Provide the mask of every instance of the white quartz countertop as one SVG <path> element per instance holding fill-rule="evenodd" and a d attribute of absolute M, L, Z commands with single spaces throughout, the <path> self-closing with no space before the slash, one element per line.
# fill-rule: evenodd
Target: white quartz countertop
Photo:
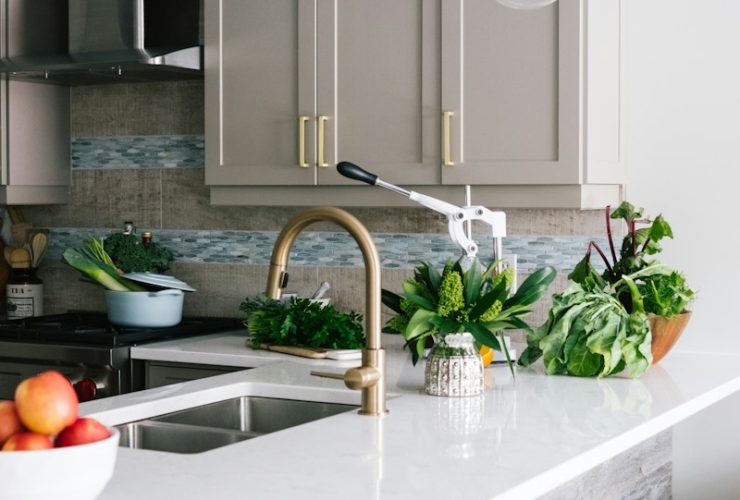
<path fill-rule="evenodd" d="M 424 396 L 422 366 L 411 367 L 395 336 L 383 336 L 389 351 L 389 415 L 379 418 L 346 413 L 207 452 L 189 455 L 120 448 L 114 477 L 100 499 L 163 498 L 193 499 L 260 498 L 372 499 L 445 498 L 531 499 L 556 487 L 740 389 L 740 356 L 674 351 L 637 381 L 625 378 L 593 379 L 544 375 L 541 363 L 531 368 L 518 370 L 515 382 L 505 366 L 486 369 L 487 389 L 482 397 L 456 399 Z M 359 393 L 346 389 L 341 381 L 310 376 L 313 361 L 260 351 L 237 350 L 236 335 L 202 337 L 136 349 L 136 358 L 221 364 L 228 358 L 233 366 L 260 366 L 253 369 L 86 403 L 82 407 L 83 413 L 94 416 L 110 426 L 247 394 L 340 403 L 359 403 Z M 245 356 L 244 364 L 237 363 L 232 356 Z"/>
<path fill-rule="evenodd" d="M 280 361 L 288 360 L 313 366 L 325 366 L 350 367 L 358 365 L 357 361 L 317 360 L 286 355 L 264 350 L 256 350 L 246 346 L 246 329 L 183 339 L 155 343 L 132 347 L 130 352 L 132 359 L 227 366 L 236 367 L 252 368 Z"/>

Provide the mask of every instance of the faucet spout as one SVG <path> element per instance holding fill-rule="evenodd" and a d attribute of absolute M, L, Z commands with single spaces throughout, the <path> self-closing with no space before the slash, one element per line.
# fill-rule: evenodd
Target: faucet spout
<path fill-rule="evenodd" d="M 286 224 L 278 236 L 273 251 L 267 280 L 266 295 L 274 299 L 279 299 L 287 268 L 290 251 L 296 238 L 307 226 L 320 221 L 328 221 L 336 223 L 348 232 L 358 244 L 362 254 L 365 268 L 366 292 L 365 331 L 366 344 L 362 358 L 362 367 L 348 370 L 344 377 L 345 383 L 348 387 L 362 390 L 362 405 L 359 414 L 379 416 L 387 413 L 386 399 L 385 353 L 381 344 L 381 295 L 380 260 L 371 235 L 359 220 L 344 210 L 333 207 L 314 207 L 296 215 Z"/>

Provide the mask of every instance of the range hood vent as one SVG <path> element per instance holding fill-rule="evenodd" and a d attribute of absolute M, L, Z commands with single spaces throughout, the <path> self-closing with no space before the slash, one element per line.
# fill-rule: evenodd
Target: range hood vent
<path fill-rule="evenodd" d="M 202 0 L 0 0 L 2 11 L 6 13 L 5 24 L 7 39 L 0 61 L 0 71 L 15 79 L 73 85 L 197 78 L 202 78 L 203 49 L 202 44 Z"/>

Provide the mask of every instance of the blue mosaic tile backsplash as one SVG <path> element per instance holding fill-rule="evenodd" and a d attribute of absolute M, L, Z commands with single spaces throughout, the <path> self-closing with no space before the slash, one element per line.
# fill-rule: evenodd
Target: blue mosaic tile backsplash
<path fill-rule="evenodd" d="M 78 169 L 159 168 L 186 167 L 204 167 L 204 135 L 147 135 L 138 136 L 74 137 L 71 144 L 72 154 L 72 168 Z"/>
<path fill-rule="evenodd" d="M 276 231 L 159 230 L 154 232 L 154 239 L 174 251 L 178 261 L 197 263 L 216 263 L 269 265 L 272 249 L 277 236 Z M 583 255 L 590 238 L 586 236 L 511 236 L 504 239 L 504 255 L 516 254 L 519 272 L 528 273 L 541 266 L 550 265 L 562 272 L 570 271 Z M 420 261 L 429 261 L 441 267 L 447 259 L 456 259 L 461 253 L 446 234 L 416 234 L 374 233 L 373 237 L 381 258 L 383 268 L 411 269 Z M 304 232 L 298 238 L 292 250 L 290 261 L 290 266 L 345 267 L 362 266 L 361 254 L 351 236 L 341 232 Z M 51 230 L 49 255 L 60 256 L 64 249 L 79 246 L 86 237 L 106 235 L 118 230 L 95 228 L 55 228 Z M 476 239 L 481 247 L 481 258 L 489 261 L 493 252 L 482 236 Z M 607 241 L 603 238 L 595 238 L 596 242 L 606 250 Z M 593 264 L 598 268 L 600 263 L 598 258 L 593 258 Z"/>

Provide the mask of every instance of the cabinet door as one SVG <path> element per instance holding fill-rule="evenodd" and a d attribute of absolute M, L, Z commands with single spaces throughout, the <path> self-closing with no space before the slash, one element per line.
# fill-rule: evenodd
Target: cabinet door
<path fill-rule="evenodd" d="M 317 92 L 318 120 L 324 120 L 325 131 L 317 147 L 323 148 L 323 162 L 318 169 L 318 182 L 323 185 L 354 183 L 338 175 L 334 167 L 338 161 L 349 160 L 361 165 L 394 183 L 405 184 L 439 184 L 440 42 L 440 0 L 318 0 Z"/>
<path fill-rule="evenodd" d="M 206 183 L 216 185 L 315 185 L 314 153 L 315 81 L 315 0 L 209 0 L 205 5 L 205 81 L 206 103 Z M 299 166 L 300 116 L 305 116 L 305 162 Z"/>
<path fill-rule="evenodd" d="M 55 204 L 67 202 L 71 174 L 70 157 L 70 97 L 69 87 L 11 80 L 5 75 L 0 78 L 0 95 L 2 99 L 0 106 L 0 127 L 2 131 L 0 145 L 2 149 L 0 175 L 0 203 L 25 205 L 36 204 Z"/>
<path fill-rule="evenodd" d="M 447 127 L 443 125 L 443 143 L 449 140 L 449 155 L 442 168 L 442 183 L 447 184 L 577 184 L 581 182 L 579 145 L 580 107 L 579 102 L 580 0 L 561 0 L 547 7 L 535 10 L 519 10 L 507 8 L 492 0 L 449 0 L 442 5 L 442 111 L 450 113 Z"/>
<path fill-rule="evenodd" d="M 246 368 L 205 365 L 183 363 L 177 363 L 154 361 L 147 361 L 145 367 L 145 389 L 149 389 L 177 383 L 201 379 L 209 377 L 246 369 Z"/>

